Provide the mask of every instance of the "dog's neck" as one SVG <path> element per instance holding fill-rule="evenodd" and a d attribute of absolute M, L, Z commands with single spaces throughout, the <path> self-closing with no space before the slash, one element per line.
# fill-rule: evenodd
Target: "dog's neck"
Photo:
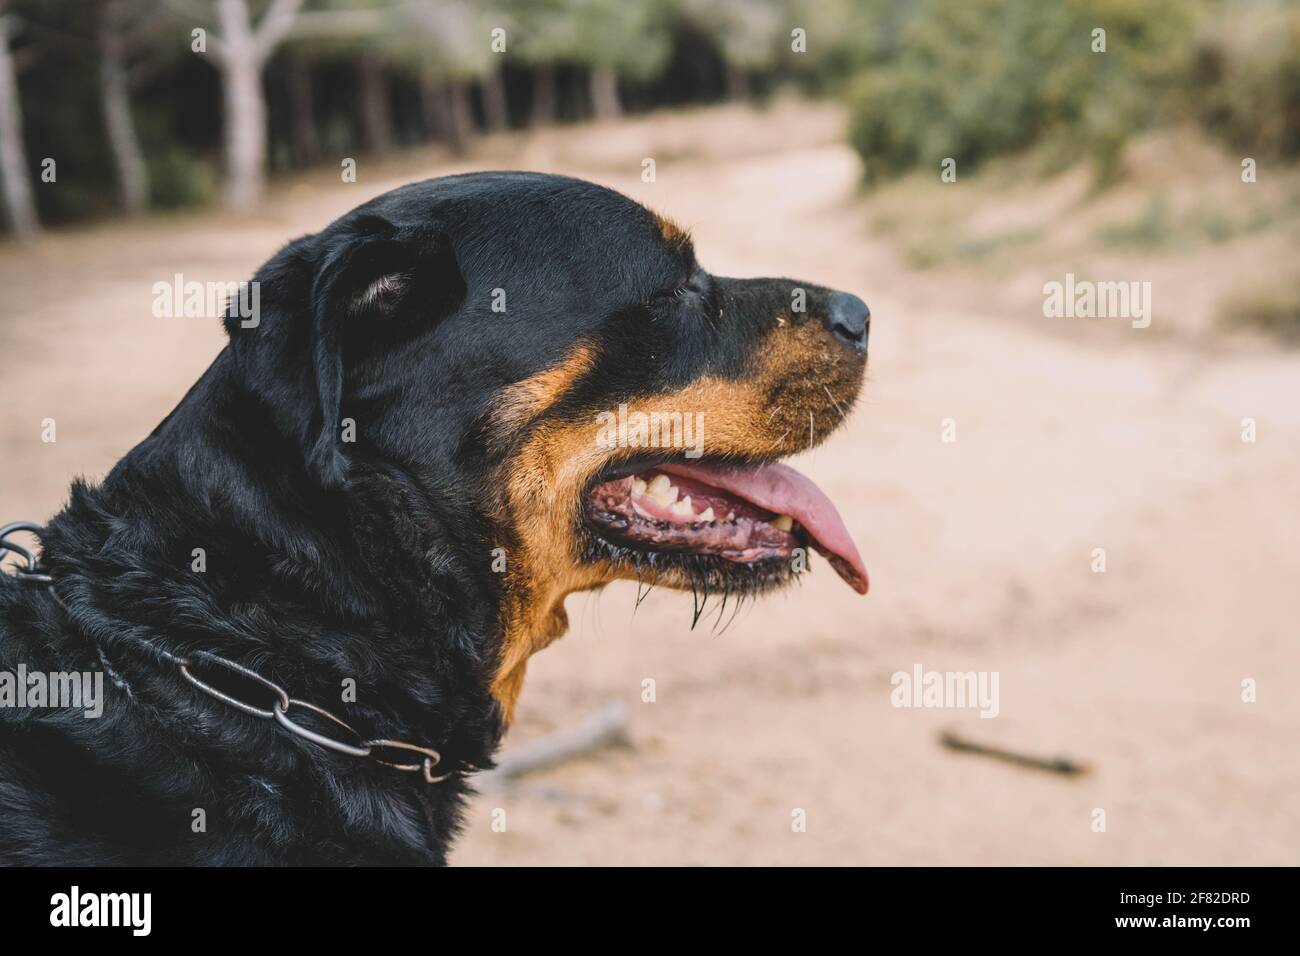
<path fill-rule="evenodd" d="M 264 728 L 218 701 L 203 698 L 145 650 L 150 646 L 183 657 L 203 650 L 240 662 L 280 684 L 295 698 L 344 714 L 365 734 L 433 746 L 443 754 L 444 767 L 485 767 L 502 734 L 502 715 L 489 690 L 496 663 L 498 597 L 491 582 L 458 565 L 468 543 L 454 538 L 467 530 L 448 526 L 419 480 L 397 467 L 372 462 L 360 465 L 344 489 L 324 492 L 296 473 L 282 439 L 266 428 L 265 411 L 226 374 L 220 358 L 167 421 L 119 463 L 101 486 L 74 485 L 69 505 L 47 528 L 44 557 L 71 618 L 69 640 L 92 641 L 132 701 L 161 721 L 184 716 L 230 727 L 230 733 L 206 735 L 201 756 L 243 773 L 257 763 L 255 749 L 268 749 L 259 779 L 276 787 L 307 774 L 330 778 L 326 791 L 355 787 L 380 800 L 388 783 L 414 800 L 438 820 L 427 839 L 438 845 L 455 826 L 456 806 L 428 808 L 440 802 L 459 803 L 460 783 L 416 784 L 411 775 L 384 768 L 348 766 L 350 759 L 288 738 L 268 720 Z"/>

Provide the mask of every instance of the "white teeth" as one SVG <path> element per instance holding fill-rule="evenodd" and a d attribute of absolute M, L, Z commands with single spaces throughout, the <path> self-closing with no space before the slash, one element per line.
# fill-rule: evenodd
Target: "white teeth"
<path fill-rule="evenodd" d="M 787 532 L 792 530 L 793 524 L 793 520 L 792 516 L 786 514 L 782 514 L 771 520 L 771 524 L 775 527 Z"/>
<path fill-rule="evenodd" d="M 666 474 L 657 474 L 648 482 L 639 477 L 633 476 L 631 487 L 633 495 L 639 497 L 649 497 L 668 510 L 671 516 L 676 519 L 690 519 L 696 523 L 715 522 L 719 519 L 710 505 L 697 515 L 690 495 L 681 496 L 680 489 L 671 483 L 671 479 Z M 781 516 L 786 522 L 782 526 L 780 518 L 774 524 L 787 530 L 792 526 L 790 516 Z M 734 511 L 729 511 L 725 521 L 734 521 L 736 516 Z M 640 511 L 644 516 L 648 512 Z"/>
<path fill-rule="evenodd" d="M 667 476 L 661 474 L 654 477 L 645 490 L 647 494 L 666 506 L 670 506 L 677 501 L 679 493 L 678 489 L 672 485 Z"/>

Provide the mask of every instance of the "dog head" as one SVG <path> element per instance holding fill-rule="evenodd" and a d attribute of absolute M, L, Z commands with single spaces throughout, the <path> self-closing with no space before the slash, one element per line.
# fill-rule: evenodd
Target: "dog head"
<path fill-rule="evenodd" d="M 232 318 L 226 322 L 246 373 L 267 390 L 281 431 L 300 446 L 306 472 L 321 486 L 345 492 L 357 469 L 368 461 L 390 462 L 417 476 L 457 527 L 474 527 L 472 561 L 499 578 L 501 646 L 492 692 L 510 715 L 530 655 L 564 632 L 563 597 L 622 577 L 707 593 L 751 594 L 779 586 L 803 569 L 808 547 L 822 552 L 848 584 L 865 594 L 867 583 L 861 560 L 833 506 L 811 482 L 777 461 L 821 442 L 846 416 L 862 385 L 870 314 L 857 296 L 787 279 L 730 279 L 705 271 L 687 233 L 618 193 L 583 181 L 537 174 L 484 172 L 401 187 L 366 204 L 317 235 L 293 242 L 259 274 L 263 303 L 280 303 L 264 328 L 245 328 Z"/>

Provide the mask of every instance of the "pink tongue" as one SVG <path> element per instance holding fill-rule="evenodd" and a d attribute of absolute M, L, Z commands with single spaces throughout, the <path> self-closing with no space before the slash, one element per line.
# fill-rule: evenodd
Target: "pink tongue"
<path fill-rule="evenodd" d="M 812 481 L 791 467 L 778 463 L 769 463 L 752 468 L 674 463 L 658 466 L 657 470 L 694 479 L 741 497 L 758 506 L 778 514 L 789 514 L 803 525 L 843 579 L 861 595 L 868 591 L 868 575 L 857 549 L 834 504 Z"/>

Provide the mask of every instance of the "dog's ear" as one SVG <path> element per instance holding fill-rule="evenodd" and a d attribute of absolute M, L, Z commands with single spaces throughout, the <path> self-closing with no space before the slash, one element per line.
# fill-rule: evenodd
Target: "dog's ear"
<path fill-rule="evenodd" d="M 449 314 L 464 297 L 464 283 L 444 231 L 433 224 L 408 231 L 376 215 L 359 215 L 320 234 L 293 242 L 259 271 L 267 320 L 254 327 L 243 327 L 229 314 L 225 323 L 250 383 L 264 397 L 282 432 L 299 440 L 308 473 L 324 488 L 337 488 L 346 482 L 349 467 L 342 438 L 344 391 L 347 369 Z"/>
<path fill-rule="evenodd" d="M 353 221 L 340 239 L 331 244 L 321 260 L 312 290 L 312 366 L 315 377 L 320 426 L 307 458 L 309 468 L 324 487 L 338 487 L 346 480 L 348 468 L 341 437 L 341 409 L 346 371 L 349 364 L 391 346 L 416 327 L 425 328 L 452 310 L 464 295 L 464 286 L 445 232 L 431 224 L 413 230 L 399 229 L 378 216 L 362 216 Z"/>
<path fill-rule="evenodd" d="M 325 488 L 342 486 L 347 476 L 347 462 L 341 446 L 341 407 L 344 378 L 343 349 L 348 326 L 352 321 L 378 318 L 387 313 L 384 309 L 403 288 L 398 260 L 402 249 L 394 237 L 395 231 L 387 221 L 367 218 L 356 223 L 325 252 L 317 271 L 311 294 L 311 366 L 314 377 L 319 421 L 314 442 L 307 453 L 307 467 Z M 380 295 L 373 290 L 381 287 L 393 290 Z"/>

